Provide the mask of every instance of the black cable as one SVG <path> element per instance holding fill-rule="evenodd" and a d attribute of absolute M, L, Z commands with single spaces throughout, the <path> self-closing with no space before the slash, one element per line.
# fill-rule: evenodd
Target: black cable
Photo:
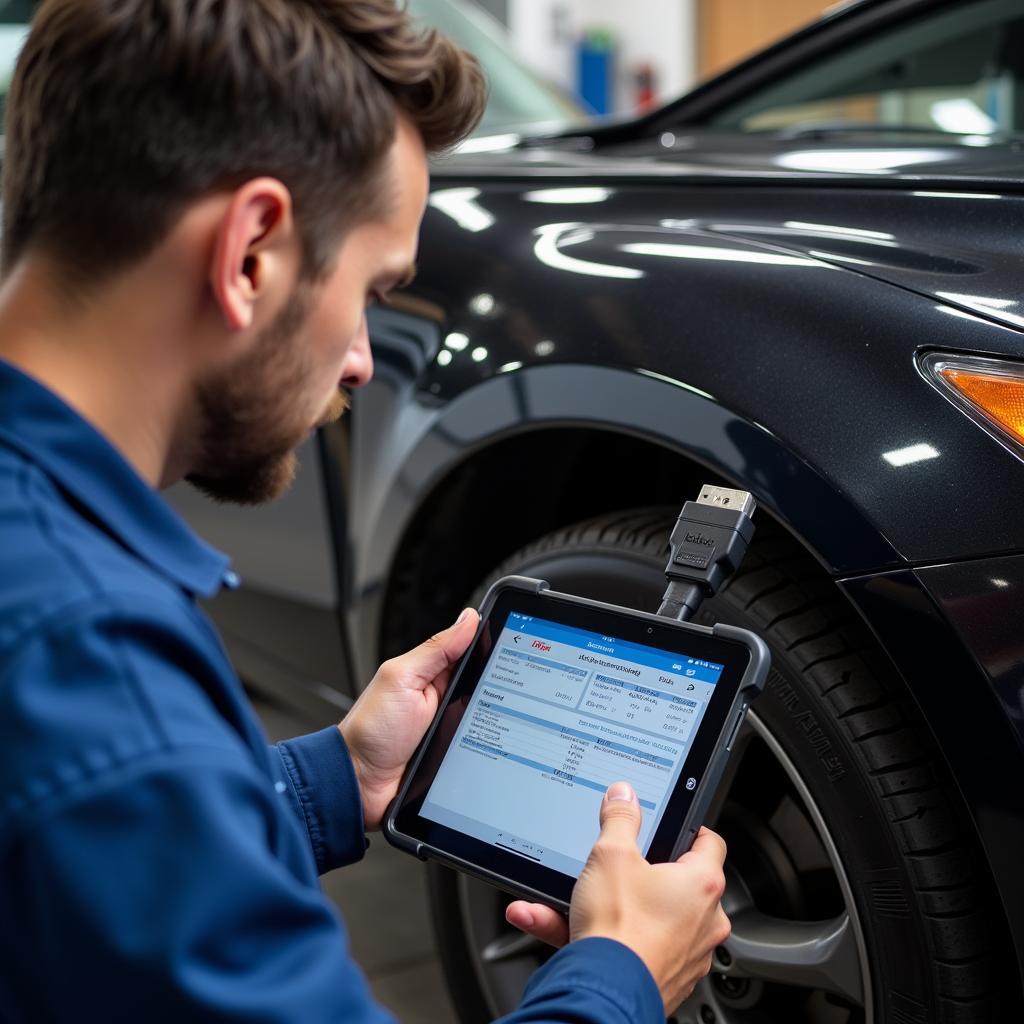
<path fill-rule="evenodd" d="M 657 615 L 681 621 L 686 621 L 692 618 L 703 599 L 703 594 L 699 585 L 695 583 L 687 583 L 677 580 L 671 580 L 663 596 L 661 605 Z"/>

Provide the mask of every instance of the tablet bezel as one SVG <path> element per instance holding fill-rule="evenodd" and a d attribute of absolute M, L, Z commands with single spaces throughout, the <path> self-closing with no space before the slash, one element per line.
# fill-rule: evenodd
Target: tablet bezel
<path fill-rule="evenodd" d="M 721 736 L 729 724 L 753 656 L 752 649 L 740 641 L 713 636 L 710 629 L 542 590 L 527 589 L 511 581 L 491 593 L 476 637 L 446 695 L 445 701 L 413 764 L 388 821 L 389 838 L 426 856 L 448 861 L 515 893 L 543 896 L 559 904 L 568 905 L 576 878 L 423 817 L 420 811 L 490 657 L 495 642 L 513 611 L 676 654 L 723 664 L 723 670 L 646 855 L 651 862 L 666 861 L 673 853 L 700 785 L 689 791 L 684 787 L 686 778 L 702 779 L 721 744 Z"/>

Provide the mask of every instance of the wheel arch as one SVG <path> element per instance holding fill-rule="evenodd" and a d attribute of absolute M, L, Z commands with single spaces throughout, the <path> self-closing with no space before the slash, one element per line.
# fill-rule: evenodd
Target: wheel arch
<path fill-rule="evenodd" d="M 423 626 L 416 627 L 396 607 L 410 596 L 410 586 L 422 598 L 429 588 L 433 614 L 430 621 L 440 625 L 475 588 L 480 580 L 517 549 L 547 533 L 593 515 L 644 506 L 676 503 L 678 495 L 689 493 L 706 480 L 726 484 L 731 482 L 693 460 L 649 440 L 606 427 L 557 424 L 516 432 L 479 449 L 441 478 L 425 497 L 401 539 L 386 586 L 379 643 L 382 656 L 397 652 L 405 642 L 386 626 L 397 621 L 409 624 L 405 636 L 423 635 Z M 530 485 L 540 499 L 529 503 L 506 504 L 494 501 L 500 493 L 500 466 L 509 462 L 532 467 Z M 584 491 L 580 483 L 593 475 L 610 454 L 625 461 L 629 471 L 621 489 Z M 490 509 L 484 517 L 460 510 Z"/>
<path fill-rule="evenodd" d="M 432 415 L 416 442 L 405 445 L 401 464 L 380 470 L 394 482 L 384 490 L 380 514 L 363 516 L 377 528 L 365 540 L 378 549 L 369 560 L 380 567 L 381 577 L 360 591 L 377 596 L 357 613 L 367 664 L 404 641 L 441 626 L 485 573 L 515 549 L 549 531 L 596 514 L 655 504 L 677 505 L 706 479 L 749 490 L 830 575 L 899 562 L 899 556 L 845 493 L 827 481 L 770 431 L 681 383 L 633 371 L 584 366 L 552 366 L 502 375 L 471 389 Z M 409 624 L 397 634 L 383 624 Z M 408 614 L 409 596 L 415 597 L 415 615 Z M 395 449 L 385 438 L 380 452 Z"/>

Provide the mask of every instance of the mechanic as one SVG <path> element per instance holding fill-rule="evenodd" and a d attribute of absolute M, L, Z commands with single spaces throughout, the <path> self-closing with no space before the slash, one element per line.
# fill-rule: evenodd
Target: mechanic
<path fill-rule="evenodd" d="M 283 492 L 293 476 L 296 447 L 345 408 L 345 390 L 365 384 L 373 373 L 364 309 L 410 276 L 428 186 L 427 153 L 449 147 L 473 129 L 486 94 L 477 63 L 435 33 L 421 34 L 390 0 L 43 0 L 18 64 L 9 99 L 3 181 L 3 283 L 0 292 L 0 980 L 0 1019 L 7 1021 L 386 1021 L 348 953 L 343 925 L 318 885 L 318 874 L 359 859 L 476 626 L 473 610 L 412 652 L 384 664 L 341 725 L 270 747 L 208 620 L 195 603 L 233 582 L 226 559 L 196 538 L 157 493 L 184 477 L 220 500 L 258 504 Z M 729 927 L 721 908 L 723 843 L 707 830 L 678 864 L 650 866 L 637 851 L 640 810 L 631 788 L 619 782 L 602 802 L 602 834 L 575 890 L 569 922 L 543 907 L 516 901 L 507 911 L 510 922 L 561 949 L 534 977 L 512 1021 L 659 1021 L 691 991 Z"/>

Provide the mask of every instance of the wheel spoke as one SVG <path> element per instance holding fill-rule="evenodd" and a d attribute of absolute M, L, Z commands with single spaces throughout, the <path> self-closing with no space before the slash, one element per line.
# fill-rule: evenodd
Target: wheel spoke
<path fill-rule="evenodd" d="M 537 939 L 532 936 L 522 933 L 515 932 L 501 935 L 487 944 L 481 952 L 481 959 L 486 963 L 495 963 L 528 955 L 534 954 L 541 949 L 543 944 Z"/>
<path fill-rule="evenodd" d="M 733 931 L 725 946 L 732 961 L 721 973 L 755 978 L 787 985 L 820 989 L 838 995 L 856 1005 L 863 1005 L 863 987 L 856 941 L 849 915 L 845 913 L 831 920 L 818 922 L 791 921 L 770 917 L 749 907 L 738 912 L 732 919 Z"/>

